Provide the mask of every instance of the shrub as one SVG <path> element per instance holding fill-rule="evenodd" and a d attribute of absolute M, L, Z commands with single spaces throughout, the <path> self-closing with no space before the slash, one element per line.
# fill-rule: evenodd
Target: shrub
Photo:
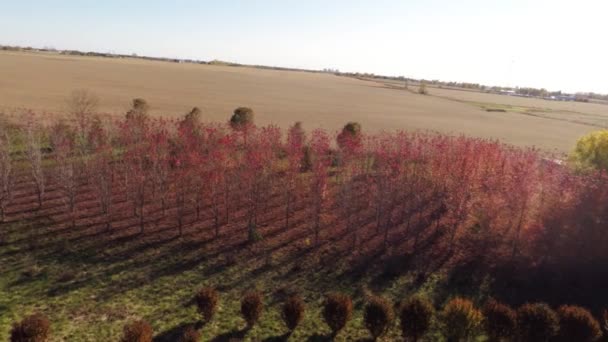
<path fill-rule="evenodd" d="M 305 305 L 303 299 L 298 295 L 291 295 L 286 301 L 283 306 L 282 311 L 282 318 L 286 325 L 289 330 L 291 331 L 295 330 L 304 317 L 305 309 Z"/>
<path fill-rule="evenodd" d="M 203 318 L 203 322 L 209 322 L 213 317 L 216 311 L 219 299 L 219 295 L 215 289 L 211 287 L 203 287 L 197 292 L 195 299 L 198 311 Z"/>
<path fill-rule="evenodd" d="M 442 313 L 443 327 L 444 333 L 449 340 L 458 341 L 469 339 L 477 334 L 481 325 L 483 318 L 482 314 L 474 305 L 470 300 L 457 297 L 449 301 L 445 306 Z"/>
<path fill-rule="evenodd" d="M 418 93 L 423 95 L 427 95 L 428 93 L 427 87 L 425 82 L 421 82 L 419 86 Z"/>
<path fill-rule="evenodd" d="M 490 298 L 486 303 L 483 309 L 483 314 L 485 317 L 485 329 L 486 333 L 491 340 L 496 341 L 503 339 L 513 338 L 516 330 L 517 316 L 514 310 L 508 306 Z"/>
<path fill-rule="evenodd" d="M 415 342 L 425 335 L 429 330 L 434 312 L 434 307 L 427 299 L 419 297 L 412 297 L 402 303 L 399 309 L 399 315 L 402 334 L 404 338 L 413 340 Z"/>
<path fill-rule="evenodd" d="M 589 311 L 581 307 L 565 305 L 560 307 L 557 311 L 559 318 L 560 329 L 559 330 L 559 336 L 565 341 L 581 341 L 579 342 L 593 341 L 597 340 L 602 334 L 600 324 L 592 315 Z"/>
<path fill-rule="evenodd" d="M 140 320 L 126 324 L 123 330 L 123 335 L 120 342 L 151 342 L 153 335 L 152 327 L 144 320 Z"/>
<path fill-rule="evenodd" d="M 388 331 L 394 318 L 394 313 L 391 304 L 385 299 L 381 297 L 372 296 L 365 307 L 364 312 L 364 322 L 366 327 L 372 336 L 374 340 L 383 335 Z"/>
<path fill-rule="evenodd" d="M 190 326 L 186 327 L 179 341 L 182 342 L 196 342 L 200 341 L 201 335 L 193 326 Z"/>
<path fill-rule="evenodd" d="M 39 342 L 48 341 L 50 333 L 50 322 L 44 315 L 36 313 L 23 319 L 21 322 L 14 324 L 11 331 L 10 340 L 12 342 Z"/>
<path fill-rule="evenodd" d="M 338 293 L 332 293 L 327 295 L 324 303 L 323 314 L 323 318 L 332 331 L 332 335 L 335 336 L 343 329 L 352 316 L 353 305 L 350 297 L 344 294 Z"/>
<path fill-rule="evenodd" d="M 238 130 L 243 130 L 253 125 L 254 116 L 254 112 L 251 108 L 245 107 L 237 107 L 234 111 L 232 116 L 230 120 L 230 125 L 233 129 Z"/>
<path fill-rule="evenodd" d="M 546 304 L 542 303 L 528 303 L 521 306 L 517 311 L 517 320 L 518 332 L 522 341 L 526 342 L 541 341 L 547 341 L 556 335 L 559 329 L 559 323 L 557 314 Z"/>
<path fill-rule="evenodd" d="M 604 330 L 604 334 L 608 337 L 608 310 L 604 310 L 602 314 L 602 329 Z"/>
<path fill-rule="evenodd" d="M 261 315 L 263 308 L 263 299 L 262 294 L 256 291 L 250 291 L 245 294 L 241 300 L 241 313 L 247 323 L 248 328 L 251 328 L 259 319 Z"/>

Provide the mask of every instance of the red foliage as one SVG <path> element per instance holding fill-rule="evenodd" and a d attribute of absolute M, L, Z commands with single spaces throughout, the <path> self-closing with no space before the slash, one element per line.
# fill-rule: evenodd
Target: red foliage
<path fill-rule="evenodd" d="M 608 232 L 603 226 L 608 219 L 608 189 L 606 179 L 595 174 L 576 173 L 537 150 L 515 148 L 495 141 L 430 133 L 393 132 L 364 135 L 346 130 L 338 137 L 318 128 L 307 136 L 299 126 L 292 127 L 284 140 L 277 126 L 257 127 L 250 123 L 231 131 L 229 124 L 210 124 L 197 121 L 169 121 L 133 114 L 126 119 L 106 128 L 97 121 L 90 125 L 85 156 L 75 153 L 73 139 L 65 132 L 57 130 L 52 134 L 56 169 L 43 167 L 42 130 L 30 119 L 25 128 L 25 159 L 29 162 L 31 174 L 22 187 L 26 195 L 37 196 L 40 208 L 43 203 L 48 171 L 57 171 L 48 189 L 59 190 L 69 204 L 63 213 L 74 216 L 76 195 L 92 192 L 98 204 L 97 215 L 103 217 L 108 229 L 115 220 L 132 227 L 136 220 L 141 233 L 149 222 L 151 227 L 177 220 L 176 228 L 183 237 L 184 229 L 212 227 L 218 242 L 234 244 L 232 232 L 248 230 L 247 239 L 267 236 L 275 248 L 279 243 L 271 238 L 284 234 L 276 230 L 278 224 L 303 234 L 289 237 L 297 246 L 311 235 L 316 248 L 331 240 L 331 247 L 360 251 L 381 246 L 421 256 L 451 258 L 452 263 L 474 260 L 488 265 L 516 261 L 534 265 L 546 262 L 575 265 L 608 259 Z M 10 156 L 0 148 L 0 207 L 6 210 L 10 186 L 15 177 L 10 170 Z M 88 184 L 80 184 L 79 173 L 73 170 L 86 165 Z M 341 149 L 332 152 L 332 143 L 337 139 Z M 130 210 L 134 213 L 131 220 L 123 213 Z M 304 172 L 303 160 L 311 167 Z M 43 215 L 29 212 L 22 216 Z"/>

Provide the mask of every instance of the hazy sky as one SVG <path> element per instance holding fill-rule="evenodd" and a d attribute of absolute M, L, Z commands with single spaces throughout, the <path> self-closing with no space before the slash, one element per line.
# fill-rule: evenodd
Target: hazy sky
<path fill-rule="evenodd" d="M 209 60 L 218 59 L 243 63 L 317 69 L 327 68 L 420 78 L 475 82 L 497 85 L 545 87 L 551 90 L 608 92 L 608 0 L 459 0 L 392 0 L 358 1 L 353 0 L 195 1 L 178 1 L 58 0 L 54 1 L 0 0 L 0 44 L 50 46 L 60 49 L 72 49 Z"/>

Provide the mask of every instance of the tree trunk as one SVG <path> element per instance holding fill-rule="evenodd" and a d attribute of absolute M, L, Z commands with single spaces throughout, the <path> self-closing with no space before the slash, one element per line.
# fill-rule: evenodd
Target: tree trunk
<path fill-rule="evenodd" d="M 287 230 L 289 227 L 289 221 L 291 209 L 291 195 L 288 191 L 287 195 L 287 199 L 285 217 L 285 229 Z"/>

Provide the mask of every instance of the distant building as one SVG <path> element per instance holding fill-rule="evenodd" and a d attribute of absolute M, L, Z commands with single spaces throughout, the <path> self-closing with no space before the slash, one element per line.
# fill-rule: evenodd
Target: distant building
<path fill-rule="evenodd" d="M 499 94 L 506 95 L 508 95 L 513 96 L 517 94 L 515 90 L 501 90 L 500 89 Z"/>

